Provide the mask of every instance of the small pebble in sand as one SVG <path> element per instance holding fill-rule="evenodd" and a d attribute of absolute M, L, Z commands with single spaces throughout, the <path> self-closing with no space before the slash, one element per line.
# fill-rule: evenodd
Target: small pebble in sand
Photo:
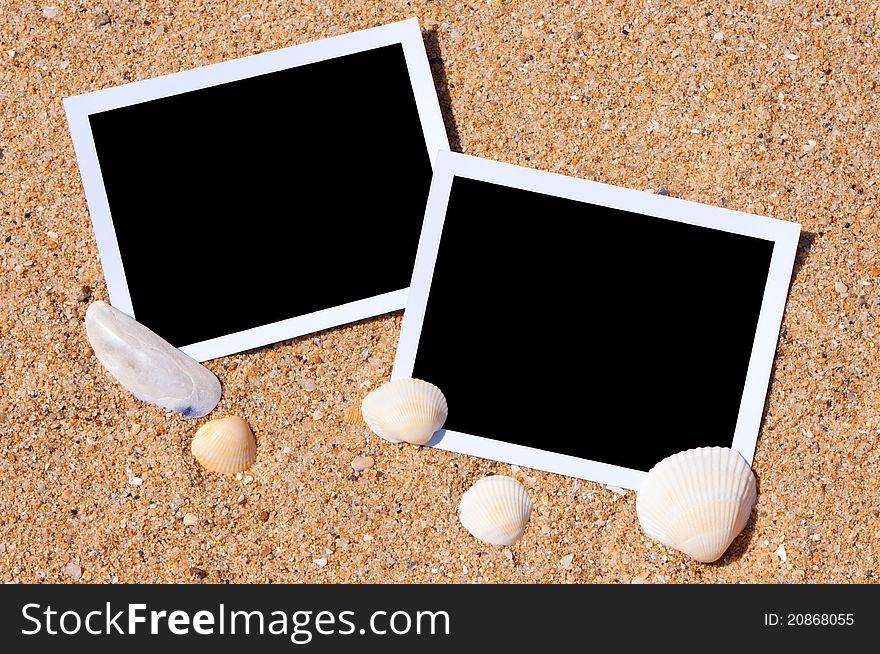
<path fill-rule="evenodd" d="M 59 238 L 59 234 L 54 231 L 50 230 L 48 231 L 47 232 L 47 236 L 50 240 L 55 241 L 57 242 Z"/>
<path fill-rule="evenodd" d="M 137 477 L 132 477 L 128 480 L 129 485 L 138 487 L 142 485 L 143 484 L 143 480 L 141 478 Z"/>
<path fill-rule="evenodd" d="M 195 526 L 199 525 L 199 518 L 195 514 L 191 513 L 186 513 L 183 518 L 183 524 L 188 527 Z"/>
<path fill-rule="evenodd" d="M 309 392 L 316 390 L 318 387 L 315 381 L 310 379 L 304 379 L 301 383 L 302 388 Z"/>
<path fill-rule="evenodd" d="M 94 23 L 96 28 L 99 28 L 107 25 L 112 22 L 108 14 L 102 13 L 97 16 Z"/>
<path fill-rule="evenodd" d="M 512 561 L 513 557 L 513 553 L 509 550 L 506 549 L 502 551 L 503 556 L 506 558 L 510 561 Z"/>
<path fill-rule="evenodd" d="M 560 565 L 562 569 L 567 570 L 571 569 L 574 557 L 574 554 L 569 554 L 563 557 L 562 557 L 560 561 Z"/>
<path fill-rule="evenodd" d="M 133 423 L 130 428 L 129 431 L 129 435 L 133 436 L 138 434 L 141 430 L 141 425 L 138 423 Z"/>
<path fill-rule="evenodd" d="M 58 13 L 58 9 L 55 7 L 44 7 L 42 11 L 43 16 L 48 19 L 53 19 L 57 17 Z"/>
<path fill-rule="evenodd" d="M 259 521 L 263 522 L 267 522 L 269 519 L 270 515 L 268 511 L 264 510 L 257 515 Z"/>
<path fill-rule="evenodd" d="M 775 553 L 784 564 L 787 560 L 787 553 L 784 544 L 780 544 L 778 548 L 775 551 Z"/>
<path fill-rule="evenodd" d="M 78 564 L 70 563 L 65 566 L 64 571 L 65 574 L 75 581 L 79 581 L 82 575 L 82 569 Z"/>
<path fill-rule="evenodd" d="M 328 563 L 328 559 L 325 557 L 321 557 L 314 560 L 313 563 L 317 566 L 321 568 L 325 567 Z"/>
<path fill-rule="evenodd" d="M 194 576 L 199 579 L 204 579 L 208 576 L 208 572 L 201 568 L 194 566 L 190 568 L 190 573 Z"/>
<path fill-rule="evenodd" d="M 357 455 L 351 462 L 351 466 L 353 470 L 357 473 L 361 473 L 370 468 L 374 465 L 374 461 L 373 457 Z"/>
<path fill-rule="evenodd" d="M 75 295 L 75 299 L 79 302 L 88 302 L 91 298 L 92 290 L 89 286 L 83 285 L 77 291 Z"/>
<path fill-rule="evenodd" d="M 253 482 L 254 478 L 253 476 L 249 475 L 245 475 L 243 479 L 243 485 L 247 485 Z"/>
<path fill-rule="evenodd" d="M 848 294 L 848 286 L 840 281 L 836 281 L 834 285 L 835 290 L 843 297 L 846 297 Z"/>
<path fill-rule="evenodd" d="M 312 415 L 312 420 L 317 422 L 322 420 L 324 417 L 324 413 L 321 409 L 317 409 Z"/>
<path fill-rule="evenodd" d="M 720 31 L 718 32 L 717 32 L 713 35 L 713 39 L 717 41 L 721 41 L 724 40 L 724 33 Z"/>
<path fill-rule="evenodd" d="M 784 56 L 786 60 L 794 61 L 799 59 L 799 55 L 792 53 L 786 53 Z"/>

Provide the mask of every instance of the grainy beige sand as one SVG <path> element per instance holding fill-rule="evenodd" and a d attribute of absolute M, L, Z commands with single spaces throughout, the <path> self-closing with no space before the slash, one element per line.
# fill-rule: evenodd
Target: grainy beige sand
<path fill-rule="evenodd" d="M 707 13 L 716 4 L 633 1 L 314 2 L 176 1 L 57 2 L 57 18 L 44 18 L 43 3 L 0 0 L 0 493 L 0 581 L 63 581 L 118 582 L 873 582 L 880 545 L 878 463 L 878 234 L 880 15 L 878 2 L 743 2 Z M 209 363 L 226 387 L 218 412 L 246 416 L 259 438 L 259 460 L 242 480 L 205 474 L 188 455 L 190 437 L 199 424 L 139 403 L 104 373 L 83 336 L 84 297 L 107 298 L 61 98 L 414 16 L 422 21 L 454 148 L 467 153 L 698 201 L 800 222 L 804 232 L 756 457 L 761 492 L 754 523 L 717 565 L 700 565 L 645 538 L 637 527 L 632 492 L 623 497 L 594 484 L 427 449 L 392 445 L 342 421 L 343 411 L 388 377 L 401 322 L 397 314 Z M 537 504 L 524 540 L 507 549 L 481 545 L 462 530 L 455 515 L 459 496 L 476 479 L 490 473 L 512 474 L 528 484 Z M 625 415 L 600 430 L 601 409 L 585 401 L 536 408 L 571 414 L 572 428 L 587 438 L 619 437 L 627 431 Z M 516 353 L 531 384 L 557 384 L 541 376 L 540 360 L 580 345 L 536 338 Z M 375 458 L 373 467 L 354 480 L 348 463 L 359 453 Z M 321 270 L 292 270 L 291 284 L 321 284 Z M 612 280 L 596 280 L 596 293 L 619 292 Z M 669 293 L 688 293 L 687 279 Z M 774 553 L 784 543 L 787 562 Z M 658 423 L 658 434 L 677 427 Z M 643 391 L 633 379 L 633 398 Z"/>

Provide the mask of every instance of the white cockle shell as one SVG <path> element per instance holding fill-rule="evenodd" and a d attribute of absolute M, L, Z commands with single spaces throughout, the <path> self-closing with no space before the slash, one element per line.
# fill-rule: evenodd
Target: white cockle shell
<path fill-rule="evenodd" d="M 438 387 L 419 379 L 406 378 L 391 381 L 371 392 L 364 399 L 361 406 L 363 418 L 371 430 L 382 438 L 395 443 L 403 441 L 415 444 L 424 444 L 443 426 L 448 414 L 447 401 Z"/>
<path fill-rule="evenodd" d="M 641 484 L 637 494 L 636 507 L 639 522 L 647 535 L 702 562 L 711 562 L 720 558 L 747 523 L 756 499 L 756 481 L 750 466 L 737 451 L 721 447 L 705 447 L 684 451 L 666 458 L 651 469 Z"/>
<path fill-rule="evenodd" d="M 496 545 L 512 545 L 522 537 L 532 509 L 532 501 L 523 485 L 514 478 L 499 475 L 487 477 L 479 480 L 462 496 L 459 509 L 460 520 L 465 529 L 481 541 Z"/>
<path fill-rule="evenodd" d="M 252 465 L 256 457 L 257 448 L 255 437 L 247 422 L 238 416 L 229 416 L 223 418 L 211 420 L 198 429 L 191 444 L 191 452 L 198 462 L 209 471 L 225 474 L 232 474 L 245 471 Z"/>
<path fill-rule="evenodd" d="M 102 301 L 91 303 L 86 313 L 85 324 L 88 339 L 98 360 L 116 380 L 140 400 L 182 413 L 185 417 L 198 418 L 210 413 L 220 400 L 221 384 L 213 373 L 129 316 Z"/>

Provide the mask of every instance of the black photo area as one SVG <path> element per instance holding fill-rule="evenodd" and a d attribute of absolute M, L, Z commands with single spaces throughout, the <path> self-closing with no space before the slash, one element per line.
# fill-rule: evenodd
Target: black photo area
<path fill-rule="evenodd" d="M 731 446 L 773 249 L 773 242 L 458 177 L 453 183 L 413 374 L 440 386 L 450 406 L 446 429 L 645 471 L 663 458 L 686 448 L 716 445 Z"/>
<path fill-rule="evenodd" d="M 397 44 L 95 114 L 89 117 L 136 319 L 178 347 L 405 288 L 409 285 L 431 177 L 431 165 L 401 44 Z"/>

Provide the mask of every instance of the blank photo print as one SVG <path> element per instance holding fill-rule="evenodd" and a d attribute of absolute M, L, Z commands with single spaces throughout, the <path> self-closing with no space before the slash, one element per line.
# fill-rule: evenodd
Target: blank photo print
<path fill-rule="evenodd" d="M 714 445 L 733 447 L 752 460 L 799 234 L 799 225 L 445 152 L 438 158 L 394 370 L 394 377 L 417 377 L 439 385 L 448 399 L 450 417 L 432 443 L 440 448 L 635 489 L 644 473 L 664 457 L 689 448 Z"/>
<path fill-rule="evenodd" d="M 66 99 L 65 104 L 112 304 L 198 360 L 206 360 L 404 308 L 436 153 L 448 144 L 418 22 L 412 20 Z"/>

